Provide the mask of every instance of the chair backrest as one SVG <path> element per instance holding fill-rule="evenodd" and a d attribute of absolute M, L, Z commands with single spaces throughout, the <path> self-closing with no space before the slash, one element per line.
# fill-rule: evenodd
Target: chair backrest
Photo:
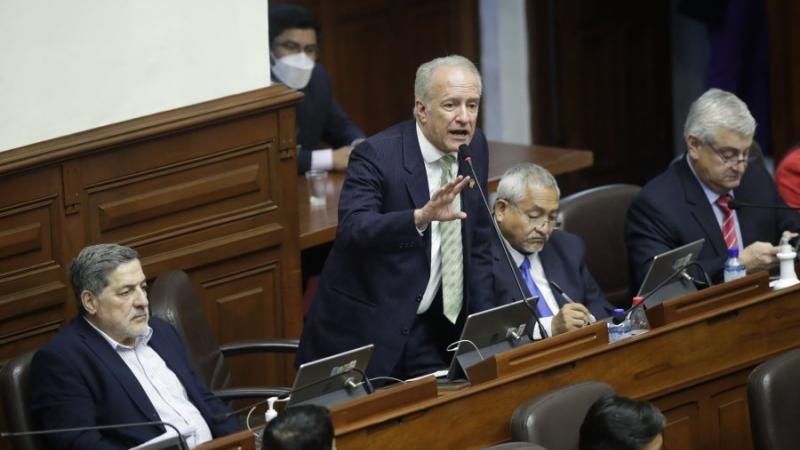
<path fill-rule="evenodd" d="M 750 419 L 754 446 L 756 450 L 777 450 L 798 448 L 800 439 L 800 391 L 797 384 L 800 379 L 800 349 L 795 349 L 759 365 L 750 375 L 748 381 L 748 396 Z"/>
<path fill-rule="evenodd" d="M 220 350 L 220 345 L 210 327 L 204 314 L 202 306 L 196 296 L 190 279 L 184 271 L 171 271 L 159 275 L 151 287 L 149 295 L 151 313 L 155 316 L 170 322 L 177 330 L 189 353 L 195 370 L 204 381 L 211 391 L 222 389 L 228 386 L 230 382 L 230 371 Z"/>
<path fill-rule="evenodd" d="M 563 198 L 560 203 L 561 215 L 564 229 L 583 238 L 586 245 L 586 264 L 611 304 L 624 307 L 630 304 L 627 250 L 624 239 L 624 226 L 627 210 L 632 200 L 641 188 L 635 185 L 621 184 L 613 184 L 598 187 L 579 192 Z"/>
<path fill-rule="evenodd" d="M 511 430 L 513 440 L 530 442 L 544 447 L 550 450 L 577 450 L 579 441 L 579 431 L 588 410 L 595 401 L 604 395 L 614 393 L 613 388 L 605 383 L 590 381 L 566 386 L 537 397 L 519 406 L 512 415 Z"/>
<path fill-rule="evenodd" d="M 2 400 L 8 431 L 15 432 L 31 431 L 33 427 L 28 400 L 28 383 L 30 363 L 36 351 L 32 351 L 23 354 L 8 362 L 0 371 L 0 385 Z M 15 450 L 34 450 L 45 449 L 40 444 L 38 437 L 34 436 L 11 437 Z"/>
<path fill-rule="evenodd" d="M 499 444 L 488 447 L 483 448 L 482 450 L 547 450 L 547 449 L 539 445 L 534 444 L 526 442 L 509 442 L 505 443 Z"/>

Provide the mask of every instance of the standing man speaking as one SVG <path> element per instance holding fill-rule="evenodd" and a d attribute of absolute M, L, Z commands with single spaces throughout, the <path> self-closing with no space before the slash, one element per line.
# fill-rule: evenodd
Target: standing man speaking
<path fill-rule="evenodd" d="M 461 56 L 450 56 L 435 59 L 420 66 L 416 74 L 415 87 L 414 120 L 401 123 L 371 137 L 353 150 L 340 198 L 337 238 L 322 273 L 320 287 L 303 330 L 297 362 L 302 363 L 367 344 L 376 346 L 367 374 L 407 378 L 446 368 L 451 358 L 445 347 L 458 339 L 466 314 L 492 307 L 491 279 L 490 219 L 483 207 L 477 183 L 486 189 L 488 167 L 487 144 L 484 135 L 476 127 L 482 86 L 479 72 L 469 60 Z M 468 166 L 458 154 L 461 145 L 467 145 L 478 179 L 473 180 Z"/>

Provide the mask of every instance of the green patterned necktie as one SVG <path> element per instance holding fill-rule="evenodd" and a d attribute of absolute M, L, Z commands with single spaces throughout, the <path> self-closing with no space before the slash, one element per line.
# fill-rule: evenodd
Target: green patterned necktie
<path fill-rule="evenodd" d="M 461 232 L 461 220 L 455 220 L 438 222 L 439 232 L 441 239 L 441 260 L 443 313 L 452 324 L 456 322 L 462 307 L 463 299 L 463 264 Z M 449 153 L 438 160 L 442 170 L 440 188 L 452 180 L 451 167 L 455 160 L 455 155 Z M 455 210 L 461 210 L 460 195 L 453 200 L 451 207 Z"/>

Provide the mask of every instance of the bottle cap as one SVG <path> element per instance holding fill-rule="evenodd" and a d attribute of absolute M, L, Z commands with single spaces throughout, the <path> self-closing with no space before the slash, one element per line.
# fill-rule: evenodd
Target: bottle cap
<path fill-rule="evenodd" d="M 633 296 L 632 302 L 634 305 L 638 305 L 642 303 L 643 303 L 644 300 L 643 297 L 639 296 L 635 296 L 634 298 Z"/>
<path fill-rule="evenodd" d="M 739 251 L 738 247 L 732 247 L 727 250 L 728 257 L 738 257 L 739 255 Z"/>
<path fill-rule="evenodd" d="M 625 311 L 624 309 L 620 308 L 615 308 L 612 313 L 613 316 L 615 317 L 624 315 Z"/>

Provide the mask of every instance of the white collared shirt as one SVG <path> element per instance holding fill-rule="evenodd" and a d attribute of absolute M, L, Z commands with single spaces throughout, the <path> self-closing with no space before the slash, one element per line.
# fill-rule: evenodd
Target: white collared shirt
<path fill-rule="evenodd" d="M 101 330 L 86 318 L 84 318 L 109 344 L 125 363 L 134 375 L 158 414 L 161 421 L 174 425 L 181 433 L 190 447 L 194 447 L 211 440 L 213 437 L 207 423 L 200 412 L 189 399 L 185 389 L 175 374 L 157 352 L 148 345 L 153 333 L 153 329 L 149 327 L 146 335 L 136 339 L 134 346 L 127 346 L 119 343 Z M 174 435 L 174 431 L 167 426 L 166 434 Z"/>
<path fill-rule="evenodd" d="M 722 234 L 722 227 L 724 220 L 724 215 L 716 201 L 722 196 L 712 190 L 701 180 L 692 164 L 691 158 L 687 154 L 686 158 L 690 169 L 701 186 L 715 216 L 721 232 Z M 743 241 L 736 210 L 732 210 L 735 229 L 740 252 L 743 250 L 744 246 L 744 241 Z M 732 198 L 734 198 L 733 190 L 727 194 Z"/>
<path fill-rule="evenodd" d="M 430 223 L 431 241 L 430 275 L 427 286 L 422 299 L 418 307 L 417 314 L 421 314 L 427 311 L 431 304 L 438 290 L 441 283 L 441 239 L 437 220 Z M 442 170 L 438 161 L 447 154 L 438 149 L 428 141 L 417 123 L 416 130 L 419 144 L 425 165 L 430 196 L 440 188 L 442 174 Z M 452 178 L 456 176 L 458 169 L 458 165 L 455 161 L 451 166 L 451 172 Z"/>
<path fill-rule="evenodd" d="M 516 265 L 517 273 L 523 261 L 526 256 L 530 262 L 530 274 L 541 294 L 545 302 L 554 315 L 540 318 L 542 325 L 547 331 L 548 335 L 552 337 L 552 319 L 559 312 L 560 308 L 553 293 L 543 268 L 538 251 L 529 255 L 524 255 L 512 247 L 504 238 L 504 244 L 509 251 Z M 539 337 L 539 331 L 537 326 L 534 336 Z M 524 284 L 524 281 L 520 280 Z"/>

